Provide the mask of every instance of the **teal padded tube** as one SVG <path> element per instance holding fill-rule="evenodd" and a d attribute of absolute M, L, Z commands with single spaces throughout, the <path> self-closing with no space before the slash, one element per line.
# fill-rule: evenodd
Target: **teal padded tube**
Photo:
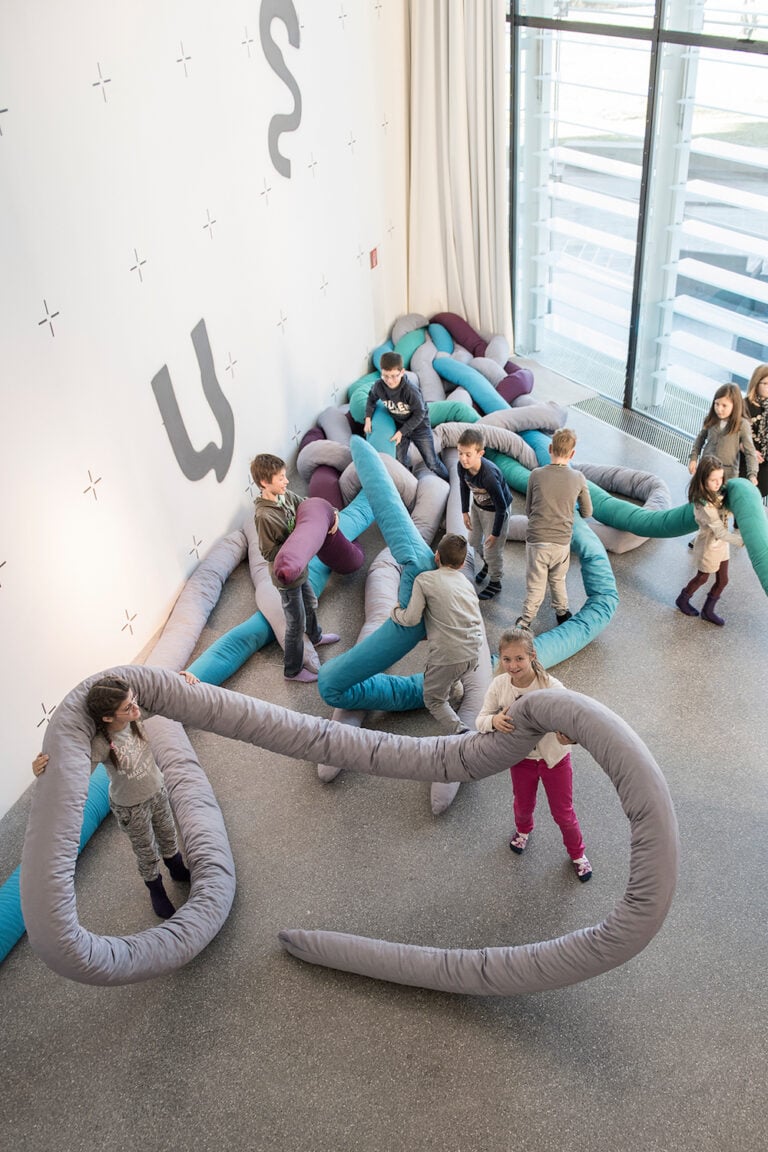
<path fill-rule="evenodd" d="M 25 932 L 25 926 L 21 908 L 20 889 L 20 867 L 17 867 L 8 879 L 0 888 L 0 963 L 4 959 Z M 108 793 L 109 781 L 103 765 L 99 764 L 90 778 L 87 796 L 84 808 L 78 851 L 80 852 L 109 812 Z"/>
<path fill-rule="evenodd" d="M 452 337 L 443 324 L 433 322 L 429 324 L 427 329 L 429 336 L 432 340 L 438 352 L 443 352 L 449 355 L 453 353 L 455 345 Z"/>
<path fill-rule="evenodd" d="M 448 399 L 441 401 L 434 401 L 428 404 L 430 423 L 432 427 L 445 423 L 476 423 L 480 418 L 479 414 L 469 405 Z"/>
<path fill-rule="evenodd" d="M 487 378 L 471 366 L 444 356 L 436 356 L 433 362 L 434 368 L 441 378 L 466 389 L 475 404 L 486 414 L 504 409 L 509 409 L 510 405 L 496 390 Z"/>
<path fill-rule="evenodd" d="M 662 538 L 686 535 L 697 530 L 692 505 L 688 504 L 675 508 L 663 510 L 646 509 L 609 494 L 589 480 L 588 485 L 593 505 L 594 518 L 604 524 L 645 537 Z"/>
<path fill-rule="evenodd" d="M 423 675 L 396 678 L 382 673 L 401 658 L 426 636 L 423 623 L 413 628 L 405 628 L 388 619 L 370 636 L 346 652 L 326 662 L 320 669 L 318 687 L 321 696 L 330 705 L 351 710 L 404 710 L 423 707 Z M 433 553 L 419 535 L 382 462 L 369 444 L 359 438 L 352 438 L 352 454 L 359 476 L 371 504 L 376 521 L 396 561 L 402 568 L 399 596 L 401 605 L 408 604 L 414 579 L 418 573 L 434 567 Z"/>
<path fill-rule="evenodd" d="M 25 932 L 25 925 L 21 909 L 20 890 L 20 867 L 17 867 L 0 888 L 0 961 L 4 960 L 14 946 Z"/>
<path fill-rule="evenodd" d="M 402 356 L 404 366 L 407 370 L 410 365 L 411 358 L 416 349 L 426 342 L 426 331 L 423 327 L 411 331 L 402 336 L 393 349 Z"/>
<path fill-rule="evenodd" d="M 573 527 L 572 549 L 580 558 L 582 579 L 587 599 L 580 609 L 566 623 L 538 636 L 535 641 L 538 655 L 545 668 L 551 668 L 572 656 L 593 641 L 608 624 L 617 609 L 619 600 L 614 574 L 605 548 L 593 531 L 577 513 Z"/>
<path fill-rule="evenodd" d="M 372 351 L 371 356 L 371 360 L 378 373 L 380 369 L 381 356 L 386 352 L 394 350 L 394 345 L 390 338 Z"/>
<path fill-rule="evenodd" d="M 386 409 L 377 405 L 374 411 L 372 419 L 372 430 L 366 440 L 375 451 L 396 457 L 396 446 L 392 438 L 395 434 L 397 427 L 393 418 Z"/>
<path fill-rule="evenodd" d="M 359 424 L 363 424 L 365 417 L 365 410 L 368 394 L 373 383 L 379 379 L 379 372 L 372 372 L 360 378 L 348 387 L 348 399 L 350 407 L 350 416 Z"/>
<path fill-rule="evenodd" d="M 219 686 L 247 661 L 253 655 L 268 643 L 275 639 L 274 632 L 261 612 L 258 612 L 219 638 L 189 666 L 189 670 L 205 682 Z"/>
<path fill-rule="evenodd" d="M 734 514 L 748 554 L 763 591 L 768 595 L 768 522 L 758 489 L 749 480 L 736 478 L 728 481 L 726 486 L 727 492 L 726 503 Z"/>

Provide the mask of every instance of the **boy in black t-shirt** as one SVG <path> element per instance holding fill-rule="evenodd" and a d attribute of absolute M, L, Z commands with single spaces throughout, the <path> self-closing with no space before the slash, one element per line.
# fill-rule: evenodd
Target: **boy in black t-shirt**
<path fill-rule="evenodd" d="M 490 600 L 500 592 L 503 569 L 503 549 L 507 538 L 511 492 L 499 468 L 484 458 L 484 438 L 481 428 L 473 427 L 463 432 L 458 442 L 458 472 L 464 525 L 470 531 L 470 543 L 475 550 L 475 555 L 483 558 L 483 565 L 475 577 L 476 583 L 481 585 L 488 575 L 488 584 L 479 595 L 479 600 Z M 472 503 L 470 513 L 470 494 Z"/>
<path fill-rule="evenodd" d="M 396 445 L 396 459 L 406 466 L 408 452 L 411 442 L 417 447 L 427 468 L 444 480 L 448 481 L 448 472 L 436 452 L 426 404 L 419 388 L 411 384 L 405 376 L 402 357 L 397 352 L 384 352 L 381 358 L 381 378 L 372 385 L 367 399 L 364 428 L 366 436 L 371 432 L 373 414 L 377 401 L 382 403 L 396 424 L 396 430 L 391 439 Z"/>

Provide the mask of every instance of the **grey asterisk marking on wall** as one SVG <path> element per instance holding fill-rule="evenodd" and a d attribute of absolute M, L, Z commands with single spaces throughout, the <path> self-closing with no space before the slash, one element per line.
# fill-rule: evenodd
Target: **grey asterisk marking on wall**
<path fill-rule="evenodd" d="M 192 59 L 191 55 L 185 54 L 184 49 L 183 41 L 180 41 L 180 50 L 181 54 L 176 62 L 183 64 L 184 74 L 186 79 L 188 76 L 187 63 Z"/>
<path fill-rule="evenodd" d="M 94 87 L 100 87 L 104 102 L 107 103 L 107 98 L 106 85 L 111 83 L 111 78 L 105 77 L 103 76 L 100 64 L 97 61 L 97 68 L 99 79 L 91 84 Z"/>
<path fill-rule="evenodd" d="M 130 269 L 131 272 L 137 271 L 139 280 L 142 284 L 143 282 L 142 267 L 147 263 L 147 259 L 140 259 L 137 249 L 133 248 L 135 263 Z"/>
<path fill-rule="evenodd" d="M 121 631 L 129 630 L 130 635 L 133 635 L 133 622 L 137 617 L 137 613 L 130 615 L 127 609 L 124 610 L 126 620 L 121 629 Z"/>
<path fill-rule="evenodd" d="M 83 495 L 92 492 L 95 501 L 97 501 L 96 485 L 101 482 L 102 477 L 94 478 L 90 470 L 88 470 L 89 485 L 83 491 Z"/>
<path fill-rule="evenodd" d="M 248 29 L 246 25 L 244 30 L 245 34 L 245 38 L 241 41 L 241 45 L 246 47 L 247 55 L 250 60 L 251 54 L 250 47 L 254 42 L 253 37 L 248 37 Z"/>
<path fill-rule="evenodd" d="M 43 716 L 36 726 L 38 729 L 44 724 L 48 723 L 56 708 L 56 704 L 50 708 L 46 709 L 45 703 L 41 703 L 41 707 L 43 711 Z"/>
<path fill-rule="evenodd" d="M 55 337 L 55 333 L 52 320 L 60 315 L 59 311 L 50 312 L 47 304 L 47 300 L 44 299 L 44 307 L 46 315 L 38 322 L 38 326 L 41 326 L 45 324 L 49 325 L 52 337 Z"/>

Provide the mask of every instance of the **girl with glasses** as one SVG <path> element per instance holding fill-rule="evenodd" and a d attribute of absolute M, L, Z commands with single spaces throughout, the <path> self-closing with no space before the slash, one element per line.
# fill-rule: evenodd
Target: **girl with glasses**
<path fill-rule="evenodd" d="M 104 764 L 109 780 L 109 805 L 120 827 L 128 836 L 136 856 L 139 872 L 148 889 L 154 913 L 164 920 L 173 916 L 175 909 L 164 888 L 160 867 L 161 855 L 173 881 L 190 882 L 190 874 L 179 850 L 172 812 L 161 772 L 155 760 L 141 723 L 142 714 L 136 697 L 127 681 L 118 676 L 105 676 L 91 687 L 86 698 L 86 709 L 96 726 L 96 733 L 91 746 L 92 771 L 100 763 Z M 44 772 L 49 757 L 41 752 L 33 761 L 33 772 L 37 776 Z M 199 683 L 198 677 L 184 670 L 181 674 L 190 685 Z"/>

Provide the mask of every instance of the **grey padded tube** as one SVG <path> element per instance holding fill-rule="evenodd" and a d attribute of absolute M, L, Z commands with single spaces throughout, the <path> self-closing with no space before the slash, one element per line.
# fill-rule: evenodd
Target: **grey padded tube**
<path fill-rule="evenodd" d="M 663 923 L 674 893 L 678 856 L 677 825 L 666 782 L 645 744 L 619 717 L 591 699 L 569 691 L 551 690 L 528 694 L 512 708 L 515 733 L 419 739 L 362 730 L 294 712 L 208 684 L 187 686 L 177 674 L 156 668 L 129 666 L 115 669 L 133 684 L 145 709 L 191 725 L 292 757 L 386 777 L 450 782 L 483 779 L 522 759 L 545 731 L 564 730 L 587 749 L 612 780 L 631 825 L 630 877 L 624 897 L 602 923 L 553 940 L 514 948 L 452 949 L 422 948 L 333 933 L 286 929 L 279 934 L 284 948 L 306 960 L 391 981 L 462 993 L 508 995 L 552 989 L 595 976 L 628 960 L 648 944 Z M 230 906 L 235 879 L 221 867 L 229 852 L 221 816 L 201 769 L 171 748 L 163 767 L 182 791 L 173 801 L 192 867 L 193 884 L 189 902 L 164 924 L 127 938 L 95 936 L 78 925 L 74 888 L 74 870 L 81 817 L 88 781 L 91 725 L 82 708 L 91 677 L 67 696 L 51 719 L 44 743 L 51 760 L 33 799 L 22 861 L 22 903 L 31 945 L 56 972 L 87 983 L 122 984 L 162 975 L 190 960 L 215 934 Z"/>

